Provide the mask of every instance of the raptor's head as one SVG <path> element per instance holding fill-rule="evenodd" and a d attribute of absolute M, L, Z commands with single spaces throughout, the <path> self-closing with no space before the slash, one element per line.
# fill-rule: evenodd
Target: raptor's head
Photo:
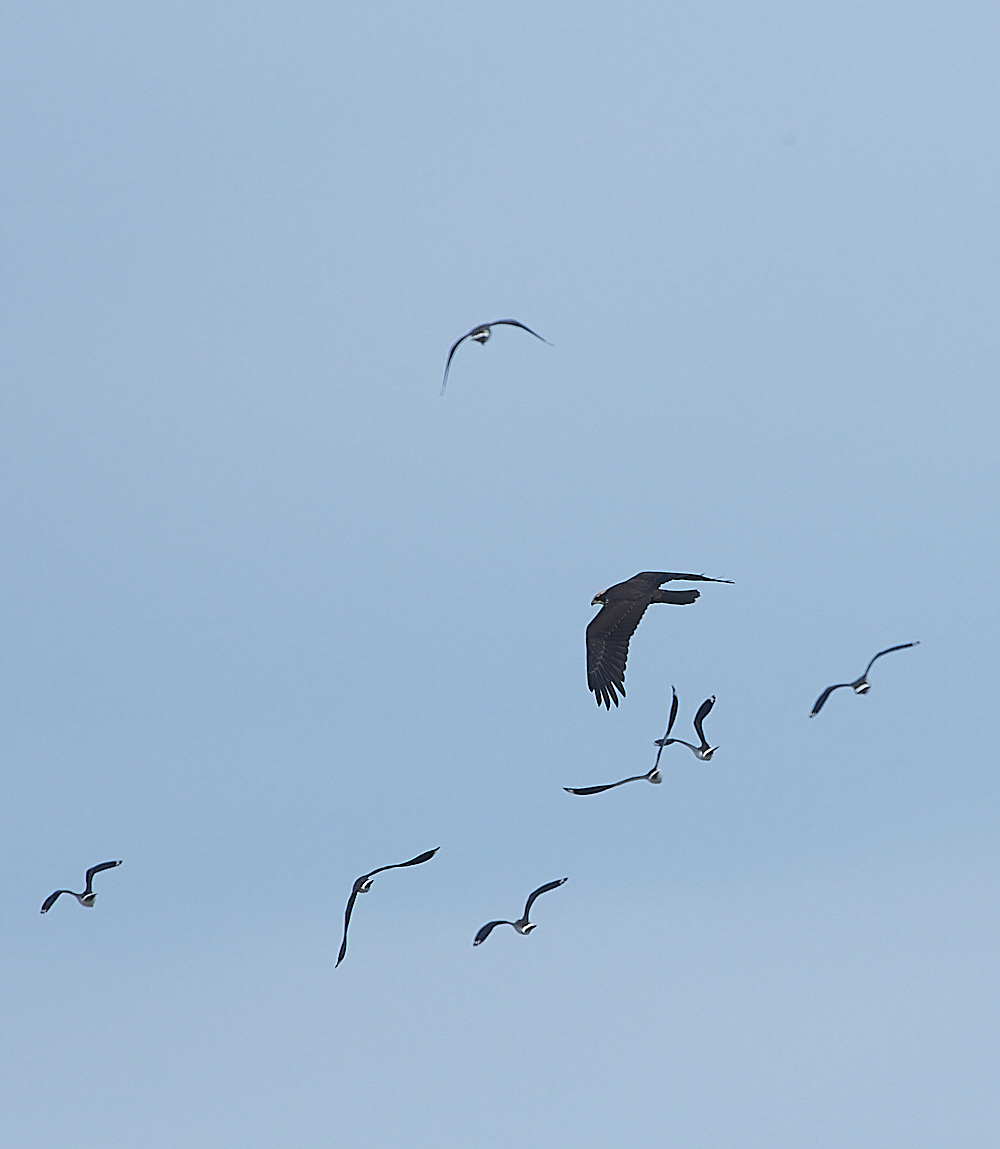
<path fill-rule="evenodd" d="M 607 588 L 593 597 L 591 605 L 605 605 L 607 600 L 606 599 L 608 592 Z"/>

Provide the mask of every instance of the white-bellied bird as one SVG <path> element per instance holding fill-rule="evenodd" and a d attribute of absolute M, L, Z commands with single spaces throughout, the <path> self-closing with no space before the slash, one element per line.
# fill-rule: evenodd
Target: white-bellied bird
<path fill-rule="evenodd" d="M 122 865 L 121 859 L 102 863 L 90 868 L 86 872 L 86 880 L 85 889 L 81 894 L 68 890 L 56 890 L 46 898 L 41 907 L 41 913 L 45 914 L 62 894 L 68 894 L 76 898 L 80 905 L 92 909 L 97 896 L 92 887 L 94 877 L 97 873 Z"/>
<path fill-rule="evenodd" d="M 439 851 L 439 847 L 425 852 L 406 862 L 380 867 L 356 879 L 345 911 L 343 939 L 336 965 L 337 967 L 343 961 L 347 951 L 347 933 L 356 898 L 360 894 L 369 892 L 374 878 L 377 874 L 392 869 L 409 867 L 421 864 L 431 859 Z"/>
<path fill-rule="evenodd" d="M 447 358 L 440 395 L 444 395 L 452 359 L 457 349 L 465 340 L 470 339 L 482 345 L 490 339 L 492 327 L 499 325 L 510 325 L 524 330 L 538 339 L 552 346 L 546 339 L 519 321 L 512 319 L 500 319 L 488 324 L 477 326 L 464 335 L 453 344 Z"/>
<path fill-rule="evenodd" d="M 849 687 L 858 695 L 866 694 L 870 689 L 871 685 L 867 677 L 876 660 L 889 653 L 919 645 L 919 641 L 916 641 L 891 647 L 879 652 L 872 658 L 863 674 L 857 679 L 852 682 L 831 685 L 825 689 L 817 699 L 810 713 L 810 717 L 815 717 L 820 711 L 831 693 L 836 689 Z"/>
<path fill-rule="evenodd" d="M 484 942 L 495 927 L 505 924 L 512 926 L 519 934 L 526 935 L 534 929 L 536 924 L 528 920 L 533 903 L 539 896 L 564 884 L 568 879 L 564 878 L 550 882 L 540 887 L 531 893 L 526 902 L 523 915 L 519 920 L 515 921 L 498 920 L 489 922 L 482 926 L 474 938 L 473 945 L 477 946 Z"/>
<path fill-rule="evenodd" d="M 662 775 L 659 769 L 659 763 L 663 748 L 668 743 L 668 739 L 678 711 L 678 699 L 674 690 L 669 720 L 664 737 L 653 743 L 659 747 L 653 768 L 645 774 L 628 778 L 612 784 L 575 788 L 563 787 L 567 792 L 578 795 L 590 795 L 603 792 L 633 781 L 644 780 L 654 784 L 660 784 L 662 780 Z"/>
<path fill-rule="evenodd" d="M 703 722 L 714 706 L 716 700 L 714 695 L 702 702 L 693 721 L 695 731 L 701 743 L 697 746 L 682 739 L 669 737 L 669 732 L 660 740 L 656 740 L 655 744 L 661 747 L 673 744 L 680 744 L 689 748 L 699 760 L 710 761 L 718 746 L 712 747 L 705 737 L 703 729 Z M 674 690 L 672 713 L 676 713 L 677 697 Z"/>

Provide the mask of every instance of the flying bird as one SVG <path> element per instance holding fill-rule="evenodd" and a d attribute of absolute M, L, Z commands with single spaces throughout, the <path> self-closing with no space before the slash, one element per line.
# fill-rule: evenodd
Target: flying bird
<path fill-rule="evenodd" d="M 538 888 L 529 896 L 525 905 L 523 916 L 517 921 L 492 921 L 481 927 L 474 938 L 473 945 L 477 946 L 484 942 L 495 927 L 504 924 L 512 926 L 519 934 L 526 935 L 535 928 L 535 924 L 528 920 L 533 903 L 539 896 L 564 884 L 568 879 L 564 878 L 550 882 Z"/>
<path fill-rule="evenodd" d="M 677 715 L 678 709 L 678 699 L 674 690 L 669 720 L 664 738 L 654 742 L 659 748 L 653 768 L 646 774 L 631 777 L 612 784 L 578 788 L 563 787 L 567 792 L 579 795 L 589 795 L 599 793 L 625 784 L 633 781 L 644 780 L 654 784 L 660 784 L 663 776 L 659 770 L 659 763 L 663 747 L 669 743 L 669 735 Z"/>
<path fill-rule="evenodd" d="M 719 746 L 711 747 L 704 735 L 703 722 L 715 704 L 715 696 L 711 696 L 702 703 L 697 712 L 693 721 L 694 729 L 700 740 L 700 745 L 696 746 L 684 740 L 669 737 L 669 728 L 663 739 L 657 740 L 654 744 L 660 746 L 661 750 L 665 745 L 680 744 L 688 747 L 700 761 L 709 761 Z M 674 691 L 672 710 L 672 717 L 676 714 L 677 702 L 676 692 Z"/>
<path fill-rule="evenodd" d="M 500 319 L 488 324 L 483 324 L 472 329 L 455 342 L 448 355 L 444 372 L 441 392 L 443 396 L 445 389 L 452 359 L 458 347 L 467 339 L 471 339 L 482 345 L 490 339 L 492 327 L 499 325 L 508 325 L 520 328 L 551 346 L 553 345 L 527 326 L 514 319 Z"/>
<path fill-rule="evenodd" d="M 441 847 L 424 852 L 407 862 L 380 867 L 356 879 L 345 911 L 344 934 L 336 966 L 342 962 L 347 953 L 347 932 L 356 899 L 359 894 L 369 892 L 375 876 L 380 873 L 388 870 L 413 866 L 424 863 L 432 858 Z"/>
<path fill-rule="evenodd" d="M 104 862 L 91 868 L 86 871 L 86 882 L 85 889 L 81 894 L 68 890 L 56 890 L 46 898 L 41 907 L 41 913 L 47 913 L 52 906 L 62 894 L 69 894 L 77 899 L 80 905 L 92 909 L 97 896 L 92 887 L 93 879 L 96 874 L 105 870 L 117 867 L 122 864 L 121 860 Z"/>
<path fill-rule="evenodd" d="M 835 684 L 826 688 L 817 699 L 809 716 L 814 717 L 819 713 L 829 696 L 834 690 L 844 687 L 849 687 L 858 695 L 866 694 L 870 689 L 871 685 L 867 676 L 876 660 L 889 653 L 919 645 L 919 641 L 894 646 L 881 651 L 872 658 L 862 676 L 850 683 Z"/>
<path fill-rule="evenodd" d="M 685 605 L 695 602 L 701 592 L 695 589 L 667 591 L 658 589 L 662 583 L 674 580 L 731 583 L 731 580 L 714 579 L 700 574 L 653 572 L 642 572 L 595 595 L 591 605 L 601 604 L 602 610 L 590 621 L 586 634 L 588 685 L 598 705 L 604 704 L 609 711 L 612 702 L 618 707 L 618 693 L 625 697 L 624 680 L 629 641 L 645 611 L 652 602 Z"/>

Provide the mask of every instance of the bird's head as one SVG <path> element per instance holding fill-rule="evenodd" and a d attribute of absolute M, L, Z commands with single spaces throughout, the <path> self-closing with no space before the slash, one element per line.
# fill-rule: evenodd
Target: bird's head
<path fill-rule="evenodd" d="M 81 905 L 89 908 L 93 908 L 96 898 L 96 893 L 91 893 L 85 895 L 79 899 Z"/>
<path fill-rule="evenodd" d="M 607 589 L 598 593 L 592 600 L 591 605 L 605 605 L 607 600 L 605 599 L 608 593 Z"/>
<path fill-rule="evenodd" d="M 488 341 L 491 335 L 491 328 L 487 326 L 484 326 L 471 333 L 471 338 L 482 345 L 487 341 Z"/>
<path fill-rule="evenodd" d="M 520 934 L 526 935 L 530 933 L 536 927 L 536 923 L 529 922 L 521 926 L 519 930 Z"/>
<path fill-rule="evenodd" d="M 702 761 L 710 761 L 716 750 L 720 748 L 718 745 L 714 747 L 710 747 L 704 750 L 698 750 L 697 755 Z"/>
<path fill-rule="evenodd" d="M 853 687 L 856 694 L 861 695 L 868 693 L 871 687 L 871 683 L 865 681 Z"/>
<path fill-rule="evenodd" d="M 658 784 L 662 783 L 662 773 L 657 769 L 648 776 L 648 781 L 654 784 Z"/>
<path fill-rule="evenodd" d="M 355 885 L 355 892 L 360 893 L 366 893 L 370 891 L 374 880 L 371 876 L 363 879 L 358 879 Z"/>

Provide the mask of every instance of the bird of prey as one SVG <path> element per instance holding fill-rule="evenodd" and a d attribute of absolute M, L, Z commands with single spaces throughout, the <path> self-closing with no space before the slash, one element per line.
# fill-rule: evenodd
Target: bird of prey
<path fill-rule="evenodd" d="M 919 642 L 910 642 L 885 649 L 876 654 L 871 660 L 862 676 L 850 683 L 835 684 L 826 688 L 817 699 L 809 716 L 814 717 L 819 713 L 829 696 L 834 690 L 844 687 L 849 687 L 858 695 L 866 694 L 870 689 L 870 683 L 867 676 L 876 660 L 889 653 L 919 645 Z"/>
<path fill-rule="evenodd" d="M 421 864 L 431 859 L 439 851 L 439 847 L 423 853 L 408 861 L 402 863 L 380 867 L 356 879 L 345 911 L 344 930 L 343 938 L 336 966 L 342 962 L 347 953 L 347 936 L 348 928 L 357 895 L 369 892 L 375 876 L 380 873 L 388 870 L 413 866 Z"/>
<path fill-rule="evenodd" d="M 568 879 L 564 878 L 550 882 L 538 888 L 529 896 L 525 905 L 523 916 L 517 921 L 492 921 L 481 927 L 474 938 L 473 945 L 477 946 L 484 942 L 495 927 L 504 924 L 512 926 L 519 934 L 526 935 L 535 928 L 535 924 L 528 920 L 532 905 L 539 896 L 564 884 Z"/>
<path fill-rule="evenodd" d="M 652 603 L 691 604 L 700 596 L 697 589 L 667 591 L 658 589 L 662 583 L 670 581 L 731 582 L 697 574 L 657 572 L 641 572 L 631 578 L 597 594 L 590 605 L 601 604 L 602 610 L 590 621 L 586 634 L 588 685 L 598 705 L 604 704 L 610 711 L 611 701 L 618 707 L 618 693 L 625 697 L 624 680 L 629 641 L 646 609 Z"/>
<path fill-rule="evenodd" d="M 612 784 L 577 788 L 563 787 L 567 792 L 578 795 L 589 795 L 599 793 L 625 784 L 633 781 L 644 780 L 654 784 L 660 784 L 662 780 L 662 775 L 659 769 L 659 763 L 663 747 L 670 742 L 669 736 L 678 712 L 678 699 L 674 690 L 669 720 L 664 737 L 653 743 L 659 747 L 653 768 L 646 774 L 631 777 Z"/>
<path fill-rule="evenodd" d="M 86 882 L 85 889 L 81 894 L 68 890 L 57 890 L 46 898 L 41 907 L 41 913 L 46 914 L 61 894 L 69 894 L 77 899 L 80 905 L 92 909 L 97 896 L 92 887 L 93 879 L 96 874 L 105 870 L 117 867 L 122 864 L 121 860 L 105 862 L 90 868 L 86 872 Z"/>
<path fill-rule="evenodd" d="M 700 745 L 696 746 L 684 740 L 669 737 L 669 728 L 663 739 L 657 740 L 653 743 L 662 749 L 665 745 L 680 744 L 688 747 L 700 761 L 709 761 L 719 746 L 710 746 L 703 732 L 703 722 L 715 704 L 715 696 L 711 696 L 702 703 L 697 712 L 693 722 L 694 728 L 700 740 Z M 676 714 L 677 702 L 676 692 L 674 691 L 672 710 L 672 716 Z"/>
<path fill-rule="evenodd" d="M 514 319 L 500 319 L 488 324 L 478 326 L 469 331 L 454 343 L 447 358 L 440 395 L 444 394 L 452 359 L 458 347 L 467 339 L 471 339 L 482 345 L 490 339 L 492 327 L 499 325 L 508 325 L 520 328 L 551 346 L 552 344 L 527 326 Z"/>

